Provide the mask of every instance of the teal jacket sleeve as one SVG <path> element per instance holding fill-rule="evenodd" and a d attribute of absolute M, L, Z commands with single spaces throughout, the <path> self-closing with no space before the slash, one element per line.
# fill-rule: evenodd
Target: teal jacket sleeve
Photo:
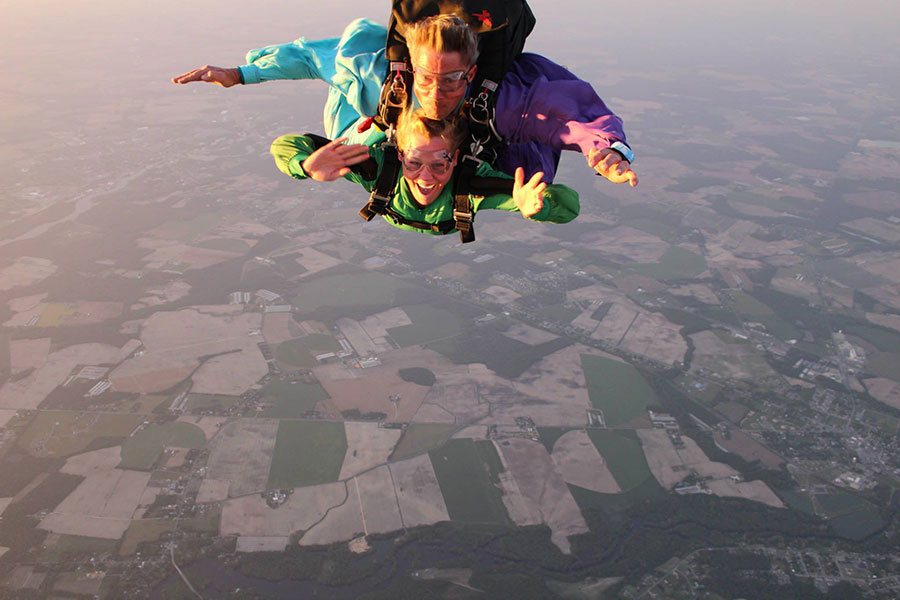
<path fill-rule="evenodd" d="M 376 115 L 382 82 L 388 66 L 384 56 L 387 31 L 384 26 L 366 19 L 357 19 L 348 25 L 341 37 L 311 41 L 301 38 L 291 43 L 269 46 L 251 51 L 246 55 L 247 65 L 239 67 L 244 83 L 251 84 L 265 81 L 289 79 L 294 80 L 307 79 L 324 81 L 330 87 L 323 113 L 326 136 L 333 138 L 346 134 L 359 117 Z"/>
<path fill-rule="evenodd" d="M 529 219 L 535 221 L 558 223 L 567 223 L 573 220 L 579 215 L 580 209 L 579 196 L 576 191 L 562 184 L 549 184 L 545 190 L 543 208 Z M 511 195 L 505 194 L 498 194 L 472 200 L 476 211 L 488 209 L 495 209 L 511 211 L 519 211 Z M 476 172 L 477 176 L 511 178 L 507 174 L 494 170 L 484 164 Z"/>
<path fill-rule="evenodd" d="M 317 149 L 310 136 L 292 134 L 279 137 L 272 143 L 270 151 L 279 170 L 293 178 L 302 180 L 309 178 L 302 165 L 303 161 Z M 372 190 L 374 186 L 374 181 L 367 180 L 357 172 L 352 171 L 343 178 L 360 185 L 368 191 Z M 380 172 L 382 153 L 376 149 L 370 148 L 369 152 L 377 162 Z"/>

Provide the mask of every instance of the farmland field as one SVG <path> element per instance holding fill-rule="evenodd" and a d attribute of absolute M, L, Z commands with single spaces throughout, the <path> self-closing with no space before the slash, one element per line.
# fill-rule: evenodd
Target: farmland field
<path fill-rule="evenodd" d="M 864 509 L 852 513 L 839 516 L 834 518 L 829 521 L 830 527 L 839 535 L 846 538 L 854 540 L 861 540 L 873 534 L 886 525 L 876 511 L 871 509 Z"/>
<path fill-rule="evenodd" d="M 490 441 L 476 442 L 470 439 L 455 439 L 440 448 L 429 453 L 434 470 L 451 519 L 460 521 L 497 523 L 506 524 L 509 520 L 499 489 L 492 484 L 493 473 L 500 461 Z M 490 461 L 486 461 L 484 453 L 489 451 L 484 444 L 488 444 L 495 455 Z"/>
<path fill-rule="evenodd" d="M 865 501 L 851 494 L 843 493 L 838 494 L 826 494 L 816 495 L 815 499 L 820 509 L 830 517 L 855 511 L 865 506 Z"/>
<path fill-rule="evenodd" d="M 402 460 L 442 446 L 453 434 L 460 427 L 452 424 L 440 424 L 414 423 L 404 430 L 402 435 L 391 456 L 392 461 Z"/>
<path fill-rule="evenodd" d="M 146 520 L 137 520 L 133 521 L 124 534 L 118 554 L 121 556 L 129 556 L 133 554 L 137 551 L 139 544 L 158 540 L 161 535 L 167 532 L 174 530 L 175 524 L 174 520 L 166 519 L 148 519 Z"/>
<path fill-rule="evenodd" d="M 623 492 L 631 490 L 641 485 L 648 479 L 654 479 L 648 465 L 641 445 L 633 431 L 623 431 L 588 429 L 588 435 L 600 453 Z"/>
<path fill-rule="evenodd" d="M 654 392 L 635 368 L 629 364 L 594 355 L 581 354 L 581 359 L 591 403 L 595 408 L 602 410 L 607 427 L 616 427 L 624 425 L 645 415 L 646 408 L 659 403 Z"/>
<path fill-rule="evenodd" d="M 315 356 L 320 354 L 339 351 L 341 347 L 332 336 L 323 334 L 311 334 L 301 338 L 291 339 L 278 345 L 275 351 L 275 356 L 278 361 L 290 367 L 299 368 L 310 368 L 318 365 Z"/>
<path fill-rule="evenodd" d="M 62 457 L 82 452 L 93 444 L 101 443 L 105 438 L 111 442 L 107 444 L 118 443 L 120 438 L 126 437 L 144 418 L 139 415 L 121 415 L 90 413 L 78 413 L 66 411 L 41 411 L 19 438 L 18 445 L 35 456 L 50 457 Z"/>
<path fill-rule="evenodd" d="M 201 429 L 189 423 L 183 422 L 171 422 L 160 425 L 151 423 L 129 438 L 122 444 L 120 468 L 140 470 L 146 470 L 152 468 L 159 456 L 166 447 L 192 448 L 203 448 L 206 444 L 206 437 Z"/>
<path fill-rule="evenodd" d="M 774 311 L 767 305 L 746 293 L 739 291 L 732 291 L 731 295 L 734 301 L 734 310 L 747 317 L 759 317 L 773 315 Z"/>
<path fill-rule="evenodd" d="M 293 418 L 302 416 L 305 412 L 313 410 L 319 402 L 328 398 L 328 394 L 319 383 L 292 382 L 279 380 L 272 380 L 263 390 L 264 397 L 270 405 L 261 413 L 264 417 L 281 418 Z"/>
<path fill-rule="evenodd" d="M 347 448 L 347 440 L 343 423 L 339 422 L 283 420 L 279 424 L 267 485 L 267 489 L 300 487 L 337 481 Z"/>
<path fill-rule="evenodd" d="M 426 343 L 435 340 L 457 335 L 465 322 L 463 318 L 447 310 L 427 305 L 414 305 L 403 308 L 413 324 L 391 328 L 387 331 L 397 344 L 403 347 Z"/>
<path fill-rule="evenodd" d="M 687 279 L 695 276 L 707 268 L 705 260 L 702 256 L 677 246 L 671 246 L 657 262 L 627 265 L 639 274 L 661 280 Z"/>
<path fill-rule="evenodd" d="M 185 412 L 189 414 L 194 414 L 210 410 L 220 410 L 229 408 L 238 404 L 241 402 L 241 398 L 237 396 L 214 394 L 190 394 L 185 404 Z"/>
<path fill-rule="evenodd" d="M 315 280 L 315 284 L 302 288 L 301 292 L 294 298 L 292 303 L 299 308 L 301 312 L 310 312 L 321 307 L 332 307 L 396 305 L 401 290 L 412 289 L 411 285 L 386 275 L 372 272 L 360 272 L 351 274 L 329 275 Z"/>

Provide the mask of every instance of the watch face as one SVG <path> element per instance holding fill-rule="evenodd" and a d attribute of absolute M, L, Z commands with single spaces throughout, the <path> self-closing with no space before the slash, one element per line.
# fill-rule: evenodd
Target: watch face
<path fill-rule="evenodd" d="M 621 142 L 615 142 L 609 147 L 620 153 L 624 158 L 630 162 L 634 162 L 634 153 L 628 146 Z"/>

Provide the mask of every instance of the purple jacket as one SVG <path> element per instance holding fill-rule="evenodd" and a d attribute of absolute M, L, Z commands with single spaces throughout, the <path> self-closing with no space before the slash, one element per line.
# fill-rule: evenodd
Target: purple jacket
<path fill-rule="evenodd" d="M 506 172 L 513 172 L 516 166 L 523 166 L 528 174 L 543 170 L 546 181 L 553 181 L 561 150 L 580 151 L 586 158 L 592 149 L 606 148 L 615 142 L 627 143 L 621 119 L 610 110 L 590 85 L 559 65 L 539 55 L 524 52 L 515 61 L 501 84 L 496 102 L 495 123 L 497 131 L 509 144 L 505 152 L 501 152 L 496 167 Z"/>

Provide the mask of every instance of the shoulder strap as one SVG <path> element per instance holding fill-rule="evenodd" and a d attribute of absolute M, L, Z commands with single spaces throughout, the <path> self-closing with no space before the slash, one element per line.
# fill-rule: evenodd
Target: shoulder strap
<path fill-rule="evenodd" d="M 360 209 L 359 214 L 364 220 L 369 221 L 379 214 L 385 214 L 397 184 L 401 169 L 401 164 L 398 151 L 392 130 L 390 130 L 388 138 L 381 145 L 383 156 L 382 168 L 376 180 L 374 188 L 366 205 Z"/>

